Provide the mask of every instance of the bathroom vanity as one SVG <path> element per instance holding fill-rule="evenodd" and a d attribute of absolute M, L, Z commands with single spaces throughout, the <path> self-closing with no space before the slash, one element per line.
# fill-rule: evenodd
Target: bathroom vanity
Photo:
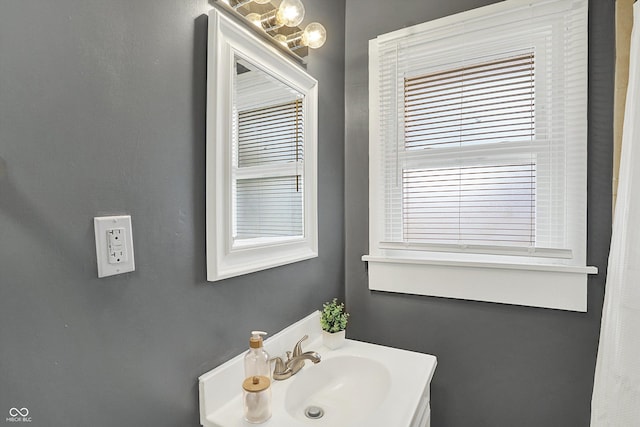
<path fill-rule="evenodd" d="M 393 427 L 430 427 L 430 384 L 438 360 L 433 356 L 348 339 L 343 347 L 332 351 L 323 347 L 319 320 L 320 312 L 315 312 L 265 341 L 265 349 L 273 356 L 281 356 L 305 335 L 310 337 L 304 341 L 304 350 L 314 350 L 321 354 L 322 361 L 317 364 L 308 363 L 297 373 L 289 379 L 272 382 L 272 417 L 262 425 L 266 427 L 304 427 L 308 426 L 329 427 L 342 426 Z M 253 425 L 243 419 L 242 391 L 243 371 L 243 353 L 199 377 L 200 423 L 206 427 L 245 427 Z"/>

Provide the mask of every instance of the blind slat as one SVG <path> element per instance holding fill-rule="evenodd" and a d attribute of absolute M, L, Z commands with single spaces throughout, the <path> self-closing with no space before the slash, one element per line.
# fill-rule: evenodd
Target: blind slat
<path fill-rule="evenodd" d="M 238 112 L 237 137 L 237 159 L 238 167 L 244 167 L 271 163 L 301 161 L 303 156 L 303 145 L 302 141 L 304 120 L 302 112 L 302 100 L 298 99 L 294 101 L 257 109 Z"/>
<path fill-rule="evenodd" d="M 302 174 L 293 176 L 275 176 L 258 178 L 236 179 L 233 190 L 234 212 L 234 239 L 250 239 L 264 237 L 279 237 L 302 236 L 304 231 L 303 192 Z M 235 154 L 238 170 L 271 167 L 275 164 L 290 163 L 300 163 L 303 159 L 304 118 L 301 98 L 290 102 L 238 112 L 237 122 Z"/>
<path fill-rule="evenodd" d="M 236 221 L 235 226 L 237 239 L 247 239 L 259 237 L 296 236 L 303 235 L 302 176 L 287 176 L 270 178 L 240 179 L 236 181 L 235 195 Z"/>

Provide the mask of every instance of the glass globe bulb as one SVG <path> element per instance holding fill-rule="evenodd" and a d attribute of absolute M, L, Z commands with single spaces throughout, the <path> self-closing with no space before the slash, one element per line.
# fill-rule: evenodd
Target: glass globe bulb
<path fill-rule="evenodd" d="M 277 41 L 282 45 L 286 47 L 288 47 L 287 37 L 285 35 L 281 34 L 276 34 L 273 38 Z"/>
<path fill-rule="evenodd" d="M 262 27 L 261 20 L 261 15 L 256 13 L 248 13 L 245 18 L 250 22 L 256 26 L 261 28 Z"/>
<path fill-rule="evenodd" d="M 301 41 L 303 45 L 310 47 L 315 49 L 321 47 L 325 43 L 326 39 L 326 30 L 322 24 L 314 22 L 306 26 L 303 32 Z"/>
<path fill-rule="evenodd" d="M 304 6 L 300 0 L 283 0 L 280 4 L 277 10 L 276 17 L 278 23 L 290 27 L 294 27 L 300 24 L 304 18 L 305 11 Z"/>

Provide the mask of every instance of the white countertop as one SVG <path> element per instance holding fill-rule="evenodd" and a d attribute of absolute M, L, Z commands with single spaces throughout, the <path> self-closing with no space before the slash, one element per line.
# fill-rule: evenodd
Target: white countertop
<path fill-rule="evenodd" d="M 315 312 L 265 341 L 265 349 L 273 356 L 281 355 L 286 350 L 291 350 L 296 342 L 305 334 L 309 335 L 309 339 L 303 342 L 303 351 L 314 350 L 321 354 L 323 361 L 342 356 L 352 356 L 368 358 L 384 364 L 391 374 L 390 389 L 383 401 L 374 411 L 368 414 L 358 414 L 357 419 L 346 421 L 340 427 L 362 426 L 375 427 L 408 427 L 412 424 L 414 416 L 422 399 L 428 399 L 429 385 L 434 373 L 437 362 L 435 356 L 351 340 L 347 340 L 344 346 L 336 350 L 329 350 L 322 345 L 321 332 L 319 322 L 319 312 Z M 242 390 L 241 385 L 244 378 L 243 353 L 199 378 L 200 400 L 200 422 L 205 427 L 243 427 L 256 426 L 243 420 Z M 309 362 L 295 377 L 282 381 L 272 381 L 272 417 L 261 425 L 267 427 L 325 426 L 329 420 L 299 420 L 290 415 L 285 409 L 285 396 L 288 388 L 295 380 L 304 381 L 306 371 L 312 369 L 316 366 Z"/>

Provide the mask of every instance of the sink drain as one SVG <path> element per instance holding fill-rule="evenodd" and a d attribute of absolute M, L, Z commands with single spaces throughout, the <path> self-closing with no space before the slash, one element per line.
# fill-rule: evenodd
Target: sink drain
<path fill-rule="evenodd" d="M 305 411 L 305 416 L 308 418 L 313 419 L 317 419 L 321 418 L 324 414 L 324 410 L 322 408 L 315 406 L 309 406 Z"/>

